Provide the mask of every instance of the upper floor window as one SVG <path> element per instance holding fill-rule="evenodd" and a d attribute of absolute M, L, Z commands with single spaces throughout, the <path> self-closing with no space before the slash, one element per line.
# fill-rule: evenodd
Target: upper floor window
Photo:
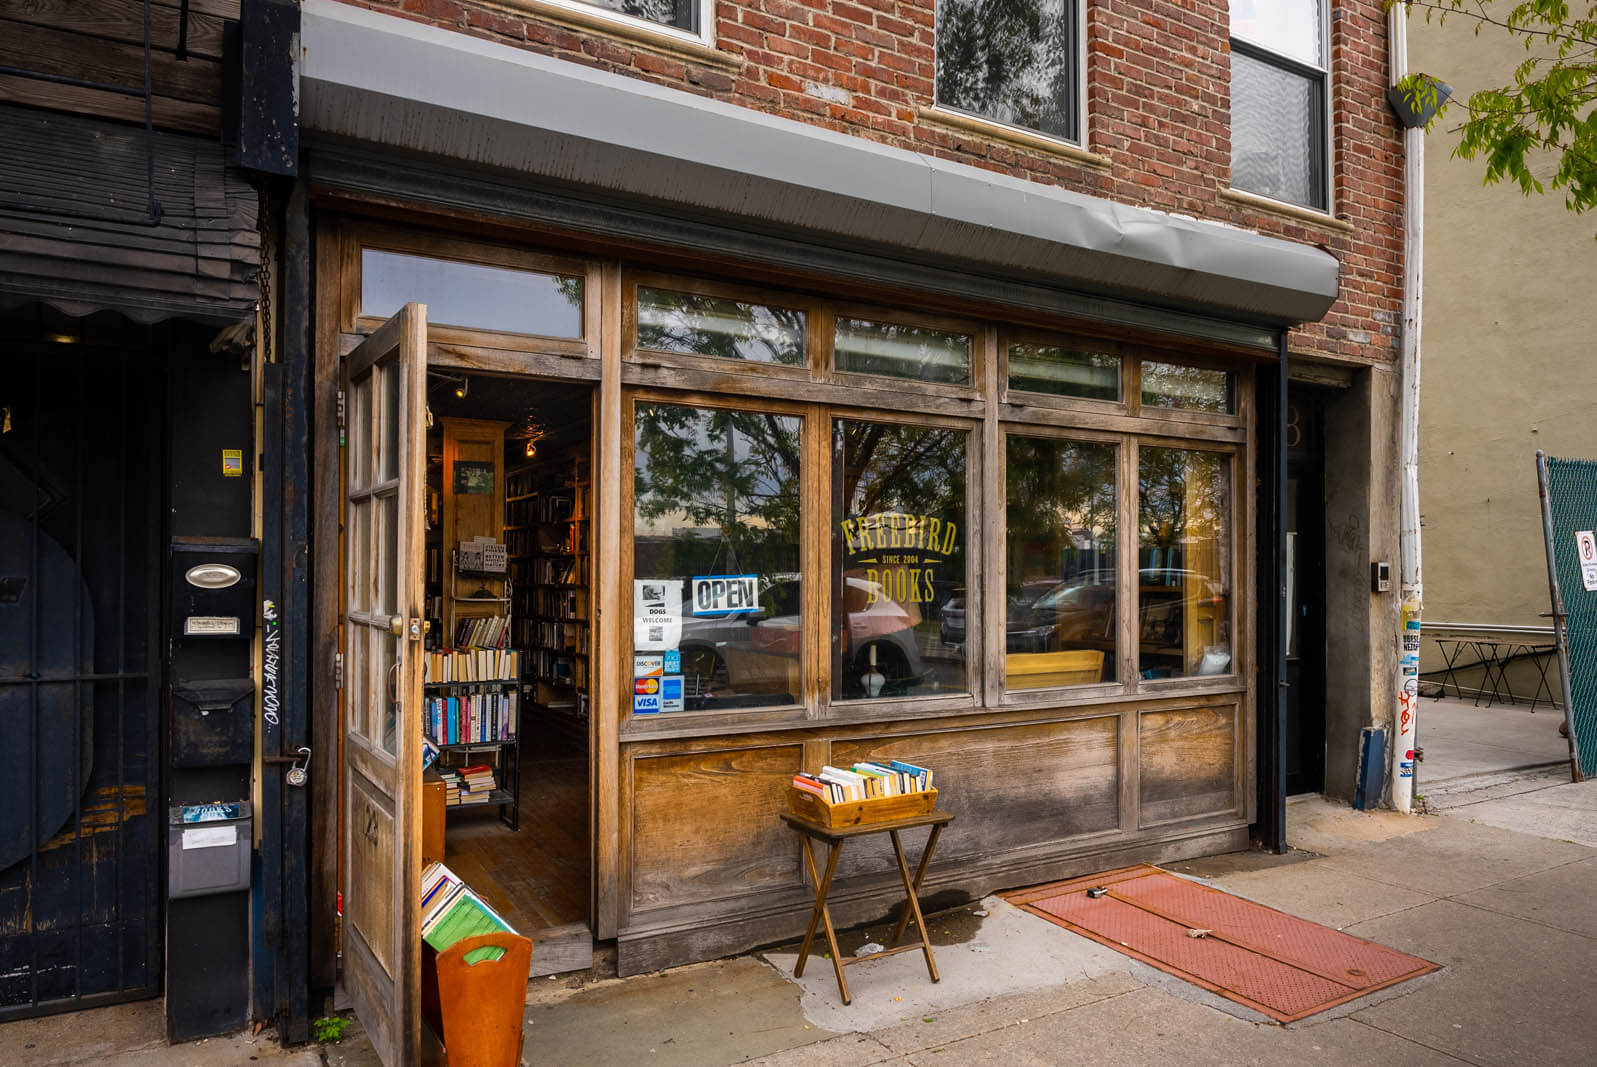
<path fill-rule="evenodd" d="M 706 44 L 710 39 L 710 29 L 713 23 L 711 12 L 712 0 L 551 0 L 555 4 L 568 7 L 598 9 L 620 16 L 622 21 L 634 19 L 683 33 Z"/>
<path fill-rule="evenodd" d="M 1325 0 L 1230 0 L 1230 20 L 1232 44 L 1231 98 L 1232 188 L 1320 210 L 1328 210 L 1327 145 L 1327 53 Z"/>
<path fill-rule="evenodd" d="M 940 106 L 1073 142 L 1080 141 L 1080 49 L 1079 0 L 936 0 L 936 102 Z"/>

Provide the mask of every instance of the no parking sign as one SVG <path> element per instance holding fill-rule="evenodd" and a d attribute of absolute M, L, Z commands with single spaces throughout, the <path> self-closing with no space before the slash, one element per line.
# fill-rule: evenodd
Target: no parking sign
<path fill-rule="evenodd" d="M 1597 591 L 1597 538 L 1591 530 L 1576 532 L 1577 548 L 1577 558 L 1581 571 L 1583 584 L 1586 591 Z"/>

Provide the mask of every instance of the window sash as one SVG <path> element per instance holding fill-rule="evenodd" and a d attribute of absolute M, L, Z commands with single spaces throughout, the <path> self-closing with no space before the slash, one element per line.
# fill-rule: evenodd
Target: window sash
<path fill-rule="evenodd" d="M 1083 142 L 1085 88 L 1083 83 L 1085 67 L 1084 44 L 1084 4 L 1079 0 L 1061 0 L 1063 9 L 1058 20 L 1068 43 L 1059 51 L 1064 67 L 1062 82 L 1065 89 L 1065 100 L 1054 101 L 1064 129 L 1046 129 L 1017 120 L 1008 104 L 987 110 L 971 106 L 969 101 L 950 99 L 942 86 L 943 57 L 951 50 L 943 34 L 948 13 L 943 2 L 936 2 L 936 27 L 934 31 L 934 100 L 937 107 L 1001 125 L 1078 145 Z M 989 44 L 984 36 L 981 45 Z"/>
<path fill-rule="evenodd" d="M 714 41 L 714 15 L 713 0 L 675 0 L 674 8 L 682 10 L 687 17 L 685 26 L 654 20 L 643 15 L 633 14 L 596 0 L 504 0 L 511 6 L 521 6 L 535 11 L 540 7 L 561 8 L 624 25 L 704 45 L 712 45 Z"/>
<path fill-rule="evenodd" d="M 1240 55 L 1280 72 L 1303 80 L 1309 87 L 1307 146 L 1311 194 L 1304 206 L 1321 211 L 1329 211 L 1329 155 L 1328 132 L 1329 76 L 1325 70 L 1304 64 L 1288 57 L 1237 38 L 1232 38 L 1234 71 L 1236 56 Z M 1235 178 L 1236 149 L 1235 132 L 1238 125 L 1236 115 L 1237 102 L 1233 94 L 1231 119 L 1233 134 L 1233 187 L 1243 191 L 1271 197 L 1290 204 L 1299 202 L 1238 183 Z"/>

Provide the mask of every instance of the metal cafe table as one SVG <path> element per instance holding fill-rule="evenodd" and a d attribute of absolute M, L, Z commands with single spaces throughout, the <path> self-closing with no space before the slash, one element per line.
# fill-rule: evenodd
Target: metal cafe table
<path fill-rule="evenodd" d="M 815 890 L 815 901 L 794 969 L 794 978 L 802 977 L 818 924 L 823 925 L 843 1004 L 851 1003 L 844 967 L 906 952 L 922 950 L 932 982 L 940 980 L 917 894 L 943 829 L 954 817 L 951 813 L 935 810 L 935 789 L 928 794 L 913 794 L 831 806 L 809 802 L 809 795 L 794 798 L 795 805 L 809 814 L 782 813 L 782 819 L 799 834 L 810 878 Z M 906 895 L 904 906 L 884 951 L 861 957 L 842 957 L 826 902 L 844 841 L 877 833 L 889 834 Z M 900 838 L 901 831 L 931 826 L 931 830 L 913 877 Z M 824 842 L 829 848 L 824 873 L 817 868 L 812 841 Z M 904 945 L 899 944 L 911 919 L 916 926 L 918 941 Z M 835 823 L 855 820 L 852 825 L 825 825 L 826 818 Z"/>

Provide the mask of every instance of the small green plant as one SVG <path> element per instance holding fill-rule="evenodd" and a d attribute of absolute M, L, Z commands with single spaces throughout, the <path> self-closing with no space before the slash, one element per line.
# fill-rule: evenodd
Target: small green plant
<path fill-rule="evenodd" d="M 327 1044 L 341 1042 L 348 1025 L 348 1020 L 338 1016 L 323 1016 L 312 1021 L 311 1026 L 313 1039 L 318 1043 Z"/>

